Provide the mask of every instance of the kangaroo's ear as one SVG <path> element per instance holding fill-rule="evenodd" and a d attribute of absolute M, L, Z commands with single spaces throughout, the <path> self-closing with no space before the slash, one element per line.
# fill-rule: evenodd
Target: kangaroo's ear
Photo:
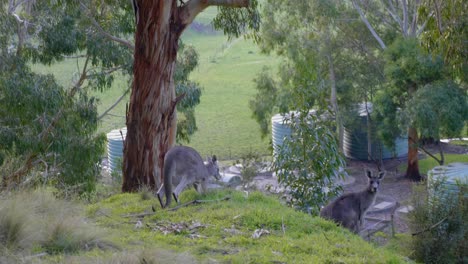
<path fill-rule="evenodd" d="M 212 157 L 212 161 L 214 164 L 217 160 L 217 159 L 216 155 L 213 155 Z"/>
<path fill-rule="evenodd" d="M 372 178 L 372 172 L 370 170 L 366 168 L 366 174 L 368 178 Z"/>
<path fill-rule="evenodd" d="M 380 171 L 379 174 L 378 178 L 379 180 L 383 179 L 386 173 L 385 171 Z"/>

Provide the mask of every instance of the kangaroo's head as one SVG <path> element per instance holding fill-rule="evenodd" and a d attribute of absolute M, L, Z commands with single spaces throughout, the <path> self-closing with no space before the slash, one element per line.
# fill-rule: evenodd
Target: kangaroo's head
<path fill-rule="evenodd" d="M 218 180 L 222 177 L 221 176 L 219 172 L 219 168 L 217 159 L 215 155 L 214 155 L 210 158 L 209 156 L 206 163 L 207 164 L 206 166 L 209 173 L 209 174 L 213 176 Z"/>
<path fill-rule="evenodd" d="M 366 169 L 366 174 L 368 178 L 369 183 L 368 190 L 369 192 L 373 193 L 377 192 L 378 188 L 379 188 L 380 182 L 384 177 L 385 176 L 385 172 L 383 171 L 378 172 L 378 176 L 372 175 L 372 173 L 370 170 Z"/>

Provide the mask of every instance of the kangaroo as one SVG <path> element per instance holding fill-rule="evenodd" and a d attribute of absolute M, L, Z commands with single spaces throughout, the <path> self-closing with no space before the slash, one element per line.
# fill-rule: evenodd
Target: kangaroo
<path fill-rule="evenodd" d="M 219 169 L 216 155 L 208 159 L 205 165 L 199 153 L 195 149 L 185 146 L 174 146 L 166 154 L 164 160 L 163 175 L 164 181 L 157 193 L 158 198 L 162 208 L 168 207 L 171 203 L 171 194 L 178 204 L 178 195 L 188 186 L 192 184 L 199 193 L 206 192 L 209 176 L 214 176 L 218 181 L 220 178 Z M 166 202 L 164 205 L 161 197 L 166 196 Z M 173 192 L 173 183 L 176 187 Z"/>
<path fill-rule="evenodd" d="M 371 172 L 366 168 L 366 173 L 369 183 L 367 188 L 359 192 L 350 193 L 342 195 L 326 206 L 320 211 L 320 216 L 326 219 L 332 220 L 358 234 L 363 223 L 365 214 L 375 201 L 377 192 L 380 182 L 385 175 L 385 172 L 379 172 L 378 176 L 373 176 Z"/>

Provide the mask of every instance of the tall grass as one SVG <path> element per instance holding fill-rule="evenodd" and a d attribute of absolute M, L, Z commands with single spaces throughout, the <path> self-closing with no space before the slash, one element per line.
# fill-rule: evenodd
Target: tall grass
<path fill-rule="evenodd" d="M 92 224 L 86 222 L 82 215 L 83 211 L 81 207 L 71 202 L 56 199 L 49 191 L 40 190 L 30 192 L 26 191 L 9 194 L 4 194 L 0 202 L 0 257 L 0 263 L 3 263 L 8 256 L 27 256 L 31 254 L 41 253 L 48 254 L 57 254 L 75 252 L 82 250 L 89 250 L 95 248 L 108 248 L 114 246 L 106 240 L 106 233 Z"/>

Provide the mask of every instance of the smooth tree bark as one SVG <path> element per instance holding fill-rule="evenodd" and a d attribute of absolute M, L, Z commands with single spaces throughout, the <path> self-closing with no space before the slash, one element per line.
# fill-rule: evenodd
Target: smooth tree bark
<path fill-rule="evenodd" d="M 170 147 L 175 143 L 176 131 L 176 120 L 175 107 L 180 98 L 176 98 L 173 76 L 175 69 L 179 38 L 184 30 L 195 18 L 202 11 L 209 6 L 242 7 L 249 7 L 249 0 L 190 0 L 185 2 L 176 0 L 134 0 L 133 4 L 135 9 L 136 23 L 133 80 L 130 102 L 126 114 L 127 135 L 124 145 L 123 178 L 122 192 L 129 192 L 137 191 L 143 186 L 148 186 L 154 190 L 160 186 L 164 156 Z"/>

